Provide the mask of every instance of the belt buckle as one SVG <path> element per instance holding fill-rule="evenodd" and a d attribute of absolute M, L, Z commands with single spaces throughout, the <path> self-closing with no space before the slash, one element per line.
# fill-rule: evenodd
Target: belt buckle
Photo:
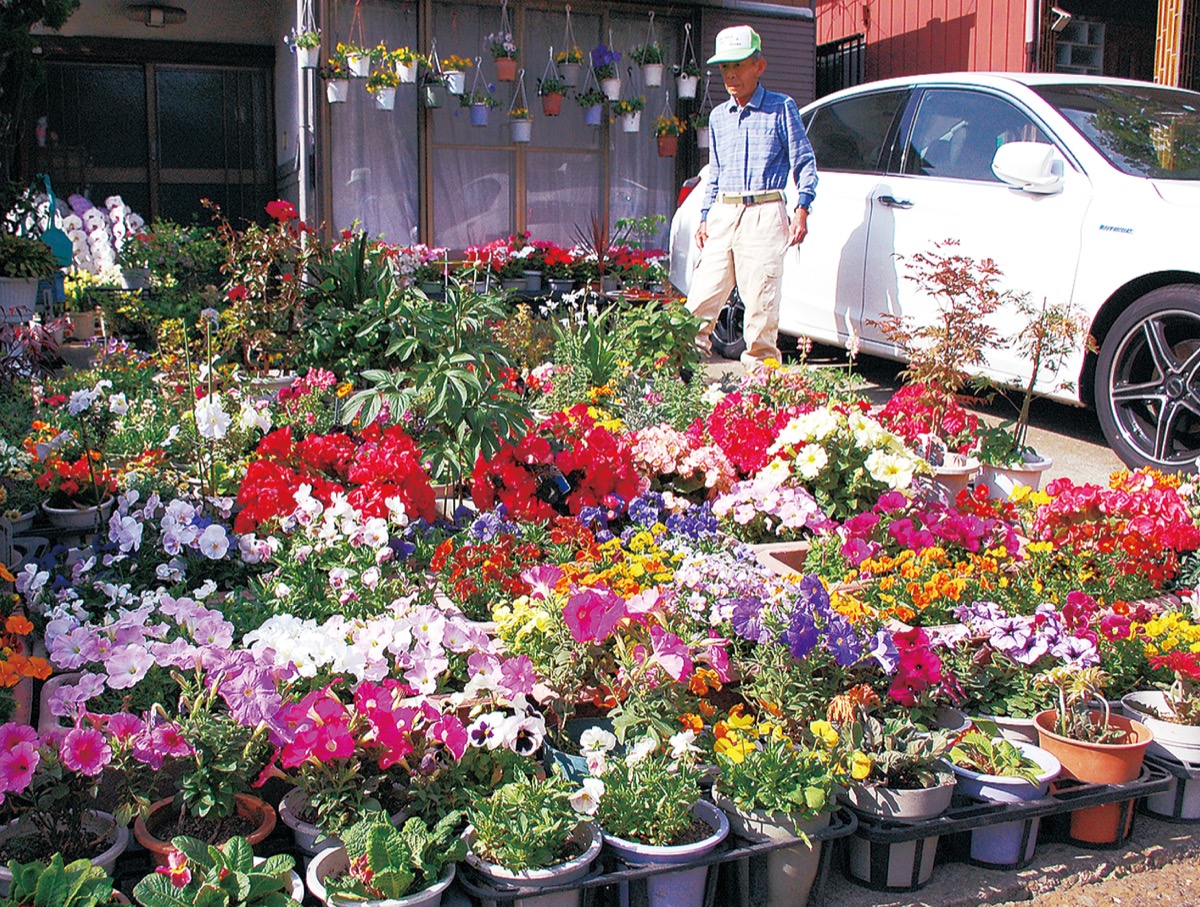
<path fill-rule="evenodd" d="M 742 203 L 745 205 L 752 205 L 756 204 L 757 198 L 757 194 L 744 194 L 742 197 Z"/>

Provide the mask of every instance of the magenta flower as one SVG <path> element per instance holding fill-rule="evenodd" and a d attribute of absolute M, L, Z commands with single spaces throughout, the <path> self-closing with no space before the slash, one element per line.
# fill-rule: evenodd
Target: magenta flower
<path fill-rule="evenodd" d="M 62 740 L 59 753 L 61 762 L 67 769 L 91 777 L 97 776 L 111 760 L 112 751 L 103 734 L 94 728 L 86 727 L 77 727 L 70 730 Z"/>
<path fill-rule="evenodd" d="M 443 744 L 456 760 L 461 759 L 467 747 L 468 739 L 467 731 L 460 719 L 455 714 L 448 714 L 442 716 L 429 727 L 428 734 L 430 738 Z"/>
<path fill-rule="evenodd" d="M 0 727 L 0 752 L 7 751 L 22 743 L 26 743 L 36 746 L 38 742 L 38 736 L 36 730 L 31 726 L 13 722 L 9 722 Z"/>
<path fill-rule="evenodd" d="M 169 853 L 167 866 L 157 866 L 155 872 L 167 875 L 173 887 L 181 889 L 187 886 L 192 878 L 192 874 L 187 864 L 187 858 L 182 852 L 172 849 Z"/>
<path fill-rule="evenodd" d="M 145 722 L 137 715 L 127 712 L 120 712 L 107 716 L 106 725 L 108 732 L 114 740 L 123 745 L 127 745 L 145 730 Z"/>
<path fill-rule="evenodd" d="M 40 762 L 40 755 L 36 746 L 28 742 L 22 742 L 11 748 L 0 752 L 0 794 L 20 793 L 28 787 Z"/>
<path fill-rule="evenodd" d="M 573 594 L 564 608 L 563 616 L 573 637 L 579 643 L 592 641 L 603 642 L 612 632 L 625 613 L 625 600 L 618 595 L 608 590 L 584 589 Z"/>
<path fill-rule="evenodd" d="M 674 680 L 681 681 L 692 674 L 693 668 L 689 647 L 677 636 L 664 630 L 659 625 L 653 625 L 650 630 L 651 640 L 655 658 L 666 673 Z"/>
<path fill-rule="evenodd" d="M 552 597 L 556 584 L 562 576 L 562 569 L 555 565 L 540 565 L 526 570 L 521 573 L 521 579 L 529 585 L 531 598 L 548 600 Z"/>

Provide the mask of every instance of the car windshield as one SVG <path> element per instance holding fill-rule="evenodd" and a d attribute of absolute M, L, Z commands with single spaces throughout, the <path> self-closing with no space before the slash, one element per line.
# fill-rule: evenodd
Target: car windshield
<path fill-rule="evenodd" d="M 1130 175 L 1175 180 L 1200 180 L 1200 94 L 1177 89 L 1143 86 L 1076 84 L 1030 86 L 1065 116 L 1113 166 Z"/>

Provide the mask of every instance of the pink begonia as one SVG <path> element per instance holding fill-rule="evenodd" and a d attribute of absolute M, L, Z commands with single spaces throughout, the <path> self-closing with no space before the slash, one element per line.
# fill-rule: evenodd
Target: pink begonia
<path fill-rule="evenodd" d="M 584 589 L 573 593 L 563 610 L 564 619 L 574 639 L 580 643 L 592 641 L 603 642 L 613 631 L 620 620 L 625 614 L 625 600 L 610 590 Z"/>
<path fill-rule="evenodd" d="M 720 493 L 727 492 L 737 480 L 738 476 L 736 468 L 721 449 L 713 445 L 708 445 L 691 450 L 678 465 L 678 474 L 684 478 L 690 478 L 697 472 L 703 472 L 705 487 Z"/>
<path fill-rule="evenodd" d="M 693 666 L 689 649 L 678 636 L 664 630 L 659 625 L 653 625 L 650 631 L 652 645 L 656 661 L 673 680 L 681 681 L 692 674 Z"/>
<path fill-rule="evenodd" d="M 679 462 L 690 452 L 691 444 L 687 436 L 668 425 L 663 424 L 648 427 L 637 432 L 632 450 L 633 462 L 640 473 L 650 477 L 670 475 L 679 472 Z"/>
<path fill-rule="evenodd" d="M 90 727 L 77 727 L 70 730 L 64 737 L 60 746 L 59 756 L 63 766 L 72 771 L 90 777 L 98 775 L 111 760 L 112 751 L 101 731 Z"/>

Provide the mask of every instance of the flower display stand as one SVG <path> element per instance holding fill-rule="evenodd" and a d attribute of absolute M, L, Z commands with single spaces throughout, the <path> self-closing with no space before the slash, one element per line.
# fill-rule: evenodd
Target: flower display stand
<path fill-rule="evenodd" d="M 623 886 L 629 891 L 629 904 L 642 905 L 649 903 L 649 884 L 658 877 L 684 869 L 707 869 L 704 903 L 729 907 L 759 907 L 767 902 L 770 885 L 770 856 L 774 851 L 796 846 L 793 839 L 751 842 L 731 833 L 714 852 L 683 864 L 630 867 L 623 865 L 607 848 L 593 865 L 592 872 L 582 880 L 561 886 L 532 889 L 499 889 L 467 867 L 459 873 L 457 884 L 476 904 L 509 905 L 529 896 L 582 891 L 584 904 L 609 904 L 615 901 L 618 890 Z M 845 808 L 834 813 L 829 825 L 810 835 L 811 840 L 829 845 L 853 833 L 858 824 L 854 814 Z M 820 862 L 808 901 L 809 907 L 823 905 L 835 847 L 822 845 Z"/>

